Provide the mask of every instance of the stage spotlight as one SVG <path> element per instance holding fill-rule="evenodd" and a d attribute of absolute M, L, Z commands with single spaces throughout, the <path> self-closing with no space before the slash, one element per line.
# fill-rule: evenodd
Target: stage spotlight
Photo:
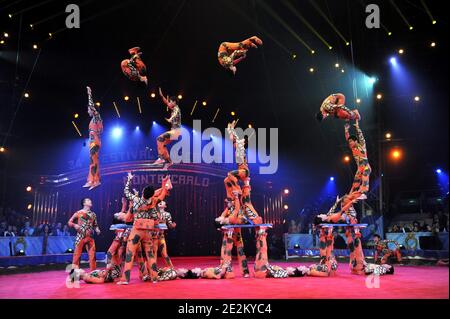
<path fill-rule="evenodd" d="M 436 169 L 436 173 L 439 174 L 443 173 L 442 172 L 442 170 L 440 169 Z"/>
<path fill-rule="evenodd" d="M 207 102 L 205 101 L 203 101 L 202 104 L 203 106 L 207 106 Z"/>
<path fill-rule="evenodd" d="M 339 68 L 340 64 L 339 66 L 339 63 L 336 63 L 335 66 L 337 68 Z"/>
<path fill-rule="evenodd" d="M 283 206 L 284 210 L 288 210 L 289 208 L 290 207 L 286 204 Z"/>
<path fill-rule="evenodd" d="M 391 57 L 389 61 L 390 61 L 390 62 L 393 66 L 397 65 L 397 59 L 395 57 Z"/>
<path fill-rule="evenodd" d="M 343 73 L 346 71 L 343 69 L 340 71 Z"/>
<path fill-rule="evenodd" d="M 156 121 L 153 121 L 152 124 L 155 125 L 157 124 Z"/>
<path fill-rule="evenodd" d="M 5 34 L 3 34 L 5 38 L 8 38 L 9 36 L 10 35 L 6 32 L 3 33 Z"/>
<path fill-rule="evenodd" d="M 419 102 L 420 101 L 420 97 L 419 96 L 415 96 L 414 99 L 415 102 Z"/>
<path fill-rule="evenodd" d="M 30 94 L 26 92 L 25 94 L 24 92 L 24 97 L 27 98 L 31 97 L 30 96 Z"/>
<path fill-rule="evenodd" d="M 435 41 L 434 43 L 433 41 L 430 45 L 431 47 L 435 47 L 436 45 Z"/>
<path fill-rule="evenodd" d="M 38 49 L 38 45 L 37 44 L 33 44 L 33 48 L 34 50 Z"/>
<path fill-rule="evenodd" d="M 412 25 L 411 27 L 410 25 L 409 30 L 413 30 L 414 29 Z"/>
<path fill-rule="evenodd" d="M 8 17 L 12 19 L 13 15 L 12 14 L 8 14 Z"/>
<path fill-rule="evenodd" d="M 140 130 L 140 127 L 138 126 L 136 126 L 135 130 L 138 131 Z"/>
<path fill-rule="evenodd" d="M 329 50 L 332 50 L 333 47 L 331 46 L 329 46 Z"/>
<path fill-rule="evenodd" d="M 392 32 L 388 32 L 388 36 L 391 36 L 392 34 Z"/>
<path fill-rule="evenodd" d="M 315 54 L 315 50 L 313 50 L 312 49 L 311 54 Z"/>
<path fill-rule="evenodd" d="M 248 128 L 252 128 L 252 125 L 250 124 L 248 124 Z"/>
<path fill-rule="evenodd" d="M 402 157 L 402 151 L 399 149 L 393 149 L 390 154 L 392 159 L 395 160 L 400 160 Z"/>
<path fill-rule="evenodd" d="M 346 46 L 349 46 L 351 44 L 348 42 L 346 42 Z"/>
<path fill-rule="evenodd" d="M 117 139 L 121 137 L 123 133 L 123 132 L 122 128 L 118 127 L 114 128 L 112 132 L 112 136 Z"/>
<path fill-rule="evenodd" d="M 357 100 L 356 98 L 356 103 L 359 104 L 361 103 L 361 99 L 359 97 Z"/>
<path fill-rule="evenodd" d="M 96 102 L 95 104 L 98 108 L 99 106 L 100 108 L 101 104 L 100 102 Z"/>
<path fill-rule="evenodd" d="M 31 192 L 32 191 L 32 187 L 31 186 L 27 186 L 26 189 L 27 192 Z"/>
<path fill-rule="evenodd" d="M 65 252 L 66 253 L 73 253 L 73 249 L 72 248 L 68 248 Z"/>
<path fill-rule="evenodd" d="M 76 120 L 79 116 L 79 114 L 77 112 L 75 115 L 74 113 L 74 117 Z"/>
<path fill-rule="evenodd" d="M 28 210 L 31 210 L 33 206 L 32 204 L 28 204 L 27 207 Z"/>
<path fill-rule="evenodd" d="M 377 79 L 376 77 L 370 77 L 368 80 L 369 84 L 374 85 L 372 84 L 376 83 Z"/>
<path fill-rule="evenodd" d="M 436 24 L 437 22 L 438 21 L 434 20 L 433 19 L 432 24 Z"/>
<path fill-rule="evenodd" d="M 292 56 L 292 59 L 296 59 L 297 57 L 296 53 L 295 55 L 294 53 Z"/>
<path fill-rule="evenodd" d="M 330 181 L 334 181 L 336 179 L 334 177 L 330 177 L 329 179 Z"/>
<path fill-rule="evenodd" d="M 350 156 L 346 155 L 344 158 L 344 162 L 348 163 L 349 161 L 350 163 L 350 158 L 351 160 Z"/>
<path fill-rule="evenodd" d="M 235 116 L 237 114 L 233 111 L 229 114 L 231 114 L 231 116 Z"/>
<path fill-rule="evenodd" d="M 398 53 L 400 54 L 404 54 L 404 50 L 403 49 L 399 49 Z"/>
<path fill-rule="evenodd" d="M 385 134 L 386 139 L 388 139 L 388 140 L 392 138 L 392 134 L 388 132 L 388 133 Z"/>
<path fill-rule="evenodd" d="M 48 34 L 50 38 L 54 35 L 52 33 L 48 33 Z"/>
<path fill-rule="evenodd" d="M 156 94 L 155 93 L 151 93 L 150 97 L 151 95 L 151 98 L 155 98 L 156 96 Z"/>
<path fill-rule="evenodd" d="M 1 39 L 0 44 L 4 45 L 2 44 L 5 44 L 5 42 L 6 41 L 2 40 Z"/>
<path fill-rule="evenodd" d="M 309 72 L 313 73 L 314 72 L 314 68 L 311 67 L 309 70 Z"/>
<path fill-rule="evenodd" d="M 377 94 L 376 98 L 379 100 L 381 100 L 383 96 L 381 95 L 383 94 Z"/>
<path fill-rule="evenodd" d="M 183 99 L 183 95 L 180 94 L 177 96 L 178 100 L 182 100 Z"/>
<path fill-rule="evenodd" d="M 294 249 L 300 249 L 300 245 L 296 243 L 295 245 L 294 243 L 294 247 L 293 245 Z"/>
<path fill-rule="evenodd" d="M 287 189 L 284 189 L 283 193 L 286 195 L 288 195 L 290 193 L 289 189 L 285 188 Z"/>
<path fill-rule="evenodd" d="M 125 96 L 124 99 L 125 101 L 129 101 L 129 96 Z"/>
<path fill-rule="evenodd" d="M 7 150 L 3 147 L 0 147 L 0 152 L 2 153 L 6 151 Z"/>

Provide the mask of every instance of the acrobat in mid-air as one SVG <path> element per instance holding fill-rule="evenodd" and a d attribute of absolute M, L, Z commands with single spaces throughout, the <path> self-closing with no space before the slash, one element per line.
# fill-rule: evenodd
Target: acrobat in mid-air
<path fill-rule="evenodd" d="M 180 109 L 178 105 L 178 101 L 177 97 L 173 96 L 169 96 L 165 97 L 162 92 L 160 87 L 159 93 L 164 103 L 171 112 L 171 117 L 165 120 L 171 124 L 171 129 L 157 137 L 157 143 L 158 159 L 152 165 L 164 165 L 164 169 L 166 169 L 173 164 L 168 150 L 167 145 L 174 141 L 178 139 L 181 134 L 181 113 Z"/>
<path fill-rule="evenodd" d="M 128 50 L 128 51 L 131 56 L 131 58 L 123 60 L 121 63 L 121 67 L 122 71 L 130 80 L 135 81 L 139 81 L 143 82 L 147 85 L 148 84 L 147 71 L 146 65 L 144 63 L 141 58 L 142 54 L 140 47 L 135 47 Z"/>
<path fill-rule="evenodd" d="M 247 51 L 251 48 L 257 48 L 263 44 L 262 40 L 255 36 L 254 36 L 241 42 L 236 43 L 230 42 L 223 42 L 220 46 L 218 52 L 218 59 L 220 64 L 226 69 L 230 70 L 234 75 L 237 70 L 236 65 L 244 59 L 246 58 Z"/>
<path fill-rule="evenodd" d="M 100 183 L 99 153 L 101 146 L 101 135 L 103 131 L 103 123 L 102 119 L 98 110 L 95 106 L 92 97 L 92 92 L 90 87 L 87 87 L 88 101 L 88 115 L 92 118 L 89 125 L 89 147 L 90 161 L 89 172 L 87 182 L 83 187 L 88 188 L 91 190 L 100 185 Z"/>
<path fill-rule="evenodd" d="M 351 110 L 345 106 L 345 97 L 342 93 L 337 93 L 329 96 L 325 99 L 321 105 L 320 110 L 316 115 L 316 119 L 320 122 L 330 116 L 333 116 L 338 119 L 349 120 L 360 120 L 361 118 L 360 114 L 357 109 Z"/>

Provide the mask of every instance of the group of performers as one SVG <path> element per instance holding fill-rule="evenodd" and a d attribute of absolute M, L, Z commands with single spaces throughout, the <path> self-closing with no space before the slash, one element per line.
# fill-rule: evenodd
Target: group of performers
<path fill-rule="evenodd" d="M 186 269 L 176 269 L 167 253 L 167 245 L 164 234 L 166 229 L 177 226 L 166 209 L 165 199 L 173 188 L 169 175 L 164 177 L 160 188 L 155 190 L 149 184 L 140 193 L 130 187 L 134 176 L 129 172 L 125 186 L 121 212 L 114 214 L 114 220 L 120 224 L 113 228 L 115 237 L 107 253 L 107 264 L 105 269 L 96 269 L 94 233 L 100 234 L 95 213 L 91 211 L 92 201 L 85 197 L 81 203 L 82 209 L 72 216 L 68 224 L 77 230 L 73 260 L 72 280 L 77 277 L 88 283 L 99 283 L 116 282 L 120 285 L 129 285 L 133 266 L 137 261 L 140 280 L 154 282 L 183 278 L 230 279 L 235 277 L 232 264 L 232 253 L 235 246 L 241 275 L 246 279 L 251 276 L 244 248 L 242 228 L 254 229 L 256 246 L 256 253 L 253 273 L 256 278 L 280 278 L 310 276 L 325 277 L 335 274 L 338 266 L 333 250 L 334 245 L 333 226 L 343 224 L 346 228 L 347 245 L 350 251 L 350 269 L 353 274 L 393 274 L 394 268 L 386 262 L 391 254 L 400 259 L 399 253 L 390 251 L 380 237 L 374 237 L 377 252 L 384 254 L 380 265 L 366 263 L 362 248 L 360 228 L 356 217 L 355 202 L 367 198 L 371 169 L 368 159 L 365 139 L 359 125 L 361 114 L 346 107 L 344 94 L 331 94 L 324 100 L 316 117 L 319 121 L 332 117 L 345 120 L 345 136 L 357 165 L 357 171 L 350 191 L 336 201 L 327 214 L 319 214 L 315 220 L 320 230 L 320 263 L 307 267 L 303 266 L 283 268 L 269 263 L 267 247 L 267 232 L 273 225 L 264 223 L 251 202 L 250 172 L 246 154 L 246 139 L 237 135 L 236 120 L 228 124 L 227 131 L 234 147 L 237 169 L 229 172 L 224 180 L 226 194 L 223 211 L 215 220 L 216 227 L 222 234 L 220 263 L 217 267 Z M 166 170 L 173 164 L 166 146 L 181 136 L 181 113 L 178 99 L 173 96 L 165 96 L 160 87 L 159 94 L 171 115 L 165 120 L 171 124 L 171 129 L 157 137 L 158 159 L 151 165 Z M 90 165 L 88 179 L 84 186 L 91 190 L 100 185 L 99 155 L 103 125 L 98 108 L 94 105 L 91 88 L 87 87 L 88 99 L 88 113 L 92 117 L 89 127 L 89 143 Z M 237 64 L 245 58 L 248 50 L 263 45 L 262 40 L 254 36 L 238 43 L 222 42 L 219 48 L 218 57 L 220 65 L 235 74 Z M 131 80 L 148 83 L 147 68 L 142 59 L 142 52 L 138 46 L 129 50 L 130 58 L 121 62 L 122 72 Z M 81 254 L 84 247 L 88 250 L 90 271 L 86 272 L 79 267 Z M 158 252 L 164 260 L 166 266 L 158 269 L 157 262 Z M 350 134 L 350 121 L 355 121 L 356 136 Z"/>

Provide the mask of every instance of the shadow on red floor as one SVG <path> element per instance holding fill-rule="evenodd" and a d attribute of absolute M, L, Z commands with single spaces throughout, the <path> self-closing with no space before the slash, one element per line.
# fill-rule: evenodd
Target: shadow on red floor
<path fill-rule="evenodd" d="M 327 278 L 318 278 L 310 277 L 279 279 L 269 279 L 243 278 L 238 275 L 239 271 L 237 264 L 233 267 L 238 278 L 227 280 L 208 280 L 204 279 L 190 280 L 184 280 L 178 279 L 173 281 L 153 283 L 139 281 L 137 268 L 133 268 L 131 283 L 127 286 L 119 286 L 113 283 L 96 285 L 81 283 L 79 288 L 67 288 L 65 282 L 67 273 L 63 271 L 51 271 L 34 273 L 7 275 L 0 276 L 0 298 L 17 299 L 111 299 L 254 299 L 433 299 L 449 299 L 449 267 L 421 266 L 396 266 L 394 275 L 384 276 L 380 278 L 379 288 L 367 288 L 366 283 L 367 277 L 350 274 L 347 264 L 341 262 L 336 276 Z M 177 268 L 188 268 L 217 266 L 219 259 L 215 257 L 181 257 L 172 259 Z M 287 263 L 280 262 L 275 264 L 285 267 L 299 264 L 291 262 Z M 251 270 L 254 263 L 250 263 Z"/>

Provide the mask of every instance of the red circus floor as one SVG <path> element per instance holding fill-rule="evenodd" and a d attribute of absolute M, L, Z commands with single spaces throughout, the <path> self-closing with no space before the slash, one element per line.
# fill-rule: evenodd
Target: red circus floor
<path fill-rule="evenodd" d="M 181 299 L 298 299 L 401 299 L 405 298 L 418 299 L 449 299 L 449 269 L 445 267 L 423 266 L 396 266 L 394 275 L 381 277 L 379 288 L 367 288 L 365 282 L 367 277 L 351 275 L 345 263 L 341 263 L 336 277 L 324 278 L 305 277 L 299 278 L 277 279 L 236 278 L 229 280 L 180 280 L 161 282 L 155 284 L 140 282 L 137 276 L 137 269 L 133 269 L 131 285 L 125 286 L 119 286 L 115 284 L 89 285 L 82 282 L 79 289 L 66 287 L 65 280 L 67 274 L 63 271 L 54 271 L 0 276 L 0 299 L 84 299 L 115 298 L 119 299 L 136 298 Z M 189 268 L 217 266 L 218 257 L 172 258 L 175 266 L 181 268 Z M 279 266 L 298 265 L 292 262 L 287 263 L 277 262 Z M 251 269 L 254 264 L 250 263 Z"/>

